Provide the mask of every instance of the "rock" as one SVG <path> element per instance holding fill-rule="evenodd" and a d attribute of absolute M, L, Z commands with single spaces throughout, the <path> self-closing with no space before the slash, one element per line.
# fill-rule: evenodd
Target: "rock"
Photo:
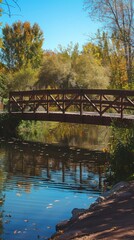
<path fill-rule="evenodd" d="M 129 185 L 129 183 L 127 182 L 122 181 L 118 183 L 113 186 L 112 190 L 115 191 L 121 190 L 122 188 L 130 186 Z"/>
<path fill-rule="evenodd" d="M 101 196 L 97 198 L 96 202 L 99 203 L 100 203 L 105 200 L 105 197 L 103 196 Z"/>
<path fill-rule="evenodd" d="M 56 225 L 56 231 L 58 231 L 63 230 L 70 221 L 71 220 L 65 220 L 61 222 Z"/>
<path fill-rule="evenodd" d="M 105 198 L 107 198 L 112 196 L 115 197 L 117 193 L 118 192 L 123 189 L 129 186 L 129 183 L 122 181 L 118 183 L 113 186 L 111 190 L 105 192 L 101 195 Z"/>
<path fill-rule="evenodd" d="M 118 198 L 120 199 L 118 200 L 125 200 L 126 198 L 130 198 L 134 195 L 130 192 L 124 192 L 120 194 L 119 194 Z"/>
<path fill-rule="evenodd" d="M 87 210 L 83 209 L 74 208 L 72 211 L 72 218 L 76 217 L 81 214 L 85 212 Z"/>

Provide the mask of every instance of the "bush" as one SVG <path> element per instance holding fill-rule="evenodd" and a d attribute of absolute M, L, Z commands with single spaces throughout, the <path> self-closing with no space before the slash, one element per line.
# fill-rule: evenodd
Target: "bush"
<path fill-rule="evenodd" d="M 134 137 L 131 137 L 127 143 L 119 142 L 114 146 L 114 149 L 111 155 L 111 166 L 112 170 L 114 173 L 114 177 L 115 181 L 126 180 L 130 178 L 130 176 L 133 176 L 134 172 Z"/>
<path fill-rule="evenodd" d="M 2 114 L 0 114 L 0 136 L 8 138 L 9 137 L 13 137 L 17 135 L 17 128 L 20 122 L 20 120 L 14 117 L 13 117 L 6 113 Z"/>

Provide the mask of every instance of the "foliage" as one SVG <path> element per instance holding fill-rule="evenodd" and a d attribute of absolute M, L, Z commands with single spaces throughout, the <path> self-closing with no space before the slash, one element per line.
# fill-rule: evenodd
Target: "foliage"
<path fill-rule="evenodd" d="M 134 138 L 133 138 L 131 139 L 130 139 L 129 143 L 124 144 L 120 142 L 117 144 L 113 153 L 111 156 L 111 163 L 112 169 L 114 173 L 114 178 L 117 180 L 115 181 L 123 180 L 127 179 L 127 178 L 133 174 L 134 174 L 134 147 L 133 149 L 134 142 Z"/>
<path fill-rule="evenodd" d="M 38 77 L 38 71 L 36 68 L 35 70 L 30 67 L 27 66 L 27 68 L 22 68 L 19 70 L 14 72 L 10 72 L 6 71 L 6 70 L 0 73 L 0 96 L 6 98 L 4 97 L 8 97 L 9 90 L 10 91 L 14 91 L 27 90 L 32 89 L 35 82 L 37 81 Z"/>
<path fill-rule="evenodd" d="M 112 132 L 111 151 L 111 164 L 112 170 L 114 173 L 114 180 L 117 181 L 128 179 L 130 176 L 134 174 L 134 129 L 133 127 L 129 129 L 126 128 L 120 129 L 114 126 L 113 128 L 112 126 Z"/>
<path fill-rule="evenodd" d="M 38 71 L 37 69 L 35 70 L 30 67 L 25 68 L 27 69 L 23 68 L 21 68 L 21 69 L 11 74 L 12 73 L 7 74 L 8 79 L 10 80 L 9 84 L 9 88 L 10 92 L 12 90 L 16 90 L 18 91 L 23 90 L 27 90 L 32 89 L 35 82 L 37 81 L 38 77 Z"/>
<path fill-rule="evenodd" d="M 115 147 L 118 143 L 119 142 L 121 142 L 122 144 L 126 144 L 130 141 L 129 140 L 133 138 L 134 134 L 134 126 L 133 126 L 129 128 L 128 129 L 125 125 L 121 127 L 116 127 L 114 123 L 113 123 L 111 127 L 112 134 L 111 137 L 111 152 L 113 151 Z"/>
<path fill-rule="evenodd" d="M 54 143 L 56 142 L 56 138 L 55 135 L 51 134 L 51 130 L 52 132 L 54 128 L 55 130 L 55 126 L 57 126 L 57 123 L 53 122 L 49 122 L 33 121 L 21 121 L 20 125 L 18 127 L 18 132 L 19 136 L 23 139 L 30 140 L 38 142 L 38 141 L 41 142 L 41 141 L 49 143 Z"/>
<path fill-rule="evenodd" d="M 111 78 L 110 83 L 112 88 L 120 89 L 125 88 L 128 84 L 128 78 L 126 68 L 126 61 L 124 55 L 124 50 L 122 49 L 120 40 L 115 38 L 114 33 L 111 38 L 110 45 L 111 50 L 109 54 L 109 58 L 110 60 L 109 65 L 111 72 Z"/>
<path fill-rule="evenodd" d="M 83 53 L 86 54 L 92 55 L 97 63 L 100 65 L 102 64 L 102 47 L 99 46 L 99 44 L 95 44 L 95 43 L 88 42 L 87 44 L 83 46 Z"/>
<path fill-rule="evenodd" d="M 0 77 L 0 97 L 3 98 L 8 96 L 8 87 L 7 89 L 8 84 L 8 80 L 3 72 L 2 74 L 1 72 Z"/>
<path fill-rule="evenodd" d="M 103 88 L 107 88 L 109 84 L 109 79 L 108 75 L 107 68 L 105 68 L 101 65 L 97 63 L 99 62 L 94 58 L 92 54 L 81 54 L 77 60 L 75 67 L 76 77 L 76 85 L 80 88 L 98 88 L 102 89 Z"/>
<path fill-rule="evenodd" d="M 77 45 L 71 48 L 69 44 L 69 47 L 66 49 L 60 48 L 60 51 L 56 53 L 49 52 L 45 53 L 44 57 L 44 61 L 41 68 L 39 76 L 39 80 L 37 84 L 39 88 L 47 87 L 60 88 L 105 88 L 107 87 L 109 82 L 109 78 L 107 74 L 107 69 L 102 66 L 91 52 L 88 52 L 84 51 L 81 53 L 79 53 Z"/>
<path fill-rule="evenodd" d="M 110 36 L 105 32 L 100 33 L 99 29 L 96 35 L 96 49 L 98 52 L 99 60 L 100 60 L 102 65 L 109 70 L 110 84 L 110 88 L 121 89 L 125 89 L 129 86 L 129 88 L 131 87 L 130 84 L 128 85 L 128 79 L 126 67 L 126 60 L 124 54 L 124 49 L 122 48 L 122 44 L 121 40 L 117 37 L 115 32 Z"/>
<path fill-rule="evenodd" d="M 92 149 L 96 145 L 101 151 L 107 144 L 107 143 L 109 136 L 109 130 L 107 127 L 101 126 L 85 125 L 81 124 L 61 123 L 56 122 L 26 121 L 21 121 L 17 131 L 19 136 L 20 137 L 24 140 L 39 141 L 39 142 L 48 143 L 57 143 L 61 145 L 72 146 L 79 146 Z"/>
<path fill-rule="evenodd" d="M 88 12 L 90 17 L 99 21 L 103 22 L 104 24 L 108 29 L 111 33 L 111 34 L 116 33 L 116 39 L 119 39 L 121 43 L 121 48 L 123 49 L 124 53 L 125 62 L 125 66 L 127 74 L 127 80 L 130 84 L 133 80 L 134 82 L 133 75 L 133 56 L 134 36 L 134 30 L 133 26 L 134 22 L 134 4 L 133 0 L 113 0 L 115 1 L 107 0 L 85 0 L 85 8 Z"/>
<path fill-rule="evenodd" d="M 8 115 L 10 114 L 6 114 L 6 113 L 4 114 L 0 114 L 0 136 L 3 136 L 8 138 L 9 137 L 17 136 L 17 126 L 19 125 L 20 121 L 20 120 L 11 116 Z"/>
<path fill-rule="evenodd" d="M 7 23 L 6 26 L 2 29 L 3 35 L 3 44 L 2 48 L 1 55 L 2 62 L 6 65 L 9 70 L 18 70 L 23 67 L 25 67 L 30 64 L 32 68 L 38 68 L 40 65 L 42 59 L 43 49 L 42 51 L 43 38 L 43 34 L 40 28 L 36 22 L 32 27 L 29 22 L 25 22 L 23 23 L 20 21 L 13 23 L 10 27 Z"/>
<path fill-rule="evenodd" d="M 62 87 L 62 86 L 64 82 L 64 86 L 67 85 L 69 86 L 70 69 L 71 65 L 70 58 L 69 60 L 67 59 L 63 56 L 63 57 L 55 53 L 46 53 L 44 56 L 44 60 L 41 68 L 39 76 L 39 80 L 37 84 L 38 87 L 41 88 L 45 87 L 46 88 L 50 87 L 55 88 Z"/>

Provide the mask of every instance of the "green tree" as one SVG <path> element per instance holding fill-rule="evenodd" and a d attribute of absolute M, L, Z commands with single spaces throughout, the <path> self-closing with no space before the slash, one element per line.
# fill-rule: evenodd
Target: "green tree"
<path fill-rule="evenodd" d="M 113 125 L 112 127 L 110 149 L 110 157 L 112 170 L 114 173 L 113 175 L 114 179 L 112 180 L 116 181 L 134 179 L 134 126 L 131 127 L 133 128 L 119 128 Z"/>
<path fill-rule="evenodd" d="M 122 44 L 120 40 L 121 39 L 116 38 L 115 34 L 113 34 L 111 38 L 111 46 L 110 61 L 110 65 L 111 76 L 110 83 L 113 89 L 114 88 L 120 88 L 118 89 L 126 88 L 127 85 L 128 87 L 128 77 L 126 67 L 126 62 L 124 54 L 124 49 L 122 48 Z"/>
<path fill-rule="evenodd" d="M 125 88 L 127 85 L 128 81 L 126 67 L 126 63 L 124 54 L 124 50 L 122 47 L 122 41 L 116 36 L 116 32 L 115 31 L 109 39 L 108 33 L 102 32 L 101 34 L 99 30 L 96 35 L 96 45 L 94 46 L 98 46 L 94 49 L 97 49 L 98 47 L 97 53 L 99 50 L 99 58 L 101 61 L 101 63 L 103 66 L 108 68 L 110 75 L 109 73 L 110 79 L 110 87 L 115 88 Z"/>
<path fill-rule="evenodd" d="M 23 23 L 19 21 L 11 25 L 10 27 L 7 23 L 6 26 L 2 29 L 3 35 L 3 45 L 1 53 L 1 58 L 3 63 L 6 65 L 9 70 L 17 70 L 21 68 L 26 66 L 31 65 L 32 68 L 37 68 L 39 67 L 42 60 L 43 50 L 42 51 L 43 38 L 43 34 L 40 28 L 36 22 L 32 27 L 29 22 L 25 22 Z"/>
<path fill-rule="evenodd" d="M 8 84 L 8 79 L 7 79 L 5 74 L 4 73 L 0 73 L 0 97 L 3 98 L 8 96 L 8 86 L 7 88 Z"/>
<path fill-rule="evenodd" d="M 96 62 L 100 65 L 102 64 L 102 47 L 99 46 L 97 42 L 97 44 L 89 42 L 87 44 L 83 46 L 83 53 L 91 55 L 95 58 Z"/>
<path fill-rule="evenodd" d="M 75 72 L 75 78 L 76 86 L 80 88 L 107 88 L 109 84 L 109 79 L 107 69 L 102 66 L 98 60 L 98 56 L 96 59 L 92 53 L 82 53 L 84 54 L 80 54 L 79 57 L 78 57 L 74 68 Z"/>
<path fill-rule="evenodd" d="M 22 68 L 17 71 L 13 72 L 7 72 L 5 76 L 4 77 L 4 83 L 6 83 L 6 86 L 8 90 L 5 92 L 9 93 L 7 92 L 15 90 L 17 91 L 33 89 L 33 86 L 36 81 L 37 81 L 38 77 L 38 70 L 36 69 L 32 69 L 31 67 L 27 66 L 27 68 Z"/>
<path fill-rule="evenodd" d="M 78 55 L 78 51 L 76 46 L 75 45 L 73 50 L 73 46 L 70 45 L 65 49 L 60 46 L 59 49 L 60 47 L 59 51 L 55 52 L 45 52 L 44 54 L 44 58 L 42 66 L 40 72 L 39 76 L 39 80 L 37 84 L 37 86 L 41 88 L 43 87 L 48 88 L 49 86 L 53 88 L 66 88 L 75 87 L 75 72 L 73 71 L 73 67 L 72 67 L 75 60 L 74 59 L 76 58 L 75 55 Z"/>
<path fill-rule="evenodd" d="M 84 0 L 85 8 L 88 12 L 90 17 L 94 19 L 96 19 L 104 23 L 105 25 L 111 33 L 116 32 L 117 39 L 121 39 L 120 40 L 122 44 L 121 46 L 124 51 L 124 55 L 126 63 L 126 67 L 127 77 L 128 83 L 132 83 L 134 81 L 133 64 L 134 39 L 134 1 L 132 0 Z"/>
<path fill-rule="evenodd" d="M 51 86 L 49 87 L 62 88 L 106 88 L 108 85 L 109 80 L 106 69 L 100 64 L 100 60 L 98 63 L 98 58 L 93 55 L 93 54 L 88 52 L 84 52 L 84 50 L 81 54 L 78 50 L 78 45 L 72 46 L 69 45 L 69 47 L 65 49 L 61 47 L 60 46 L 60 50 L 56 53 L 48 52 L 44 55 L 44 61 L 41 68 L 39 76 L 39 80 L 37 86 L 41 88 Z"/>

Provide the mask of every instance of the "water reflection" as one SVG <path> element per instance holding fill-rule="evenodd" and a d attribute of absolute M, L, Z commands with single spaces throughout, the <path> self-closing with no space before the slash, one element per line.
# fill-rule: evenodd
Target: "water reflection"
<path fill-rule="evenodd" d="M 23 139 L 28 140 L 44 142 L 49 143 L 59 143 L 66 146 L 74 146 L 74 147 L 78 146 L 82 148 L 99 149 L 106 147 L 109 140 L 110 134 L 110 128 L 105 126 L 101 126 L 85 124 L 62 123 L 55 122 L 29 121 L 22 121 L 19 127 L 18 133 Z"/>
<path fill-rule="evenodd" d="M 39 143 L 21 142 L 15 139 L 7 142 L 2 139 L 0 141 L 0 214 L 0 234 L 3 238 L 0 239 L 39 239 L 37 238 L 47 239 L 56 230 L 54 230 L 56 223 L 71 216 L 71 211 L 74 207 L 85 208 L 89 206 L 97 197 L 103 186 L 103 181 L 108 163 L 107 162 L 108 154 L 98 151 L 89 151 L 85 149 L 81 149 L 72 147 L 68 148 L 54 145 L 44 145 Z M 25 233 L 25 238 L 21 236 Z M 76 204 L 76 197 L 77 199 L 77 207 Z"/>
<path fill-rule="evenodd" d="M 102 185 L 102 180 L 104 177 L 105 170 L 107 166 L 107 157 L 105 153 L 98 151 L 89 151 L 84 149 L 70 148 L 60 147 L 52 145 L 47 145 L 24 142 L 22 143 L 17 141 L 12 143 L 12 141 L 5 144 L 6 152 L 8 160 L 6 164 L 6 172 L 8 172 L 8 176 L 17 175 L 33 176 L 37 176 L 41 177 L 45 181 L 49 181 L 58 186 L 58 182 L 59 183 L 65 183 L 70 187 L 82 187 L 100 189 Z"/>

